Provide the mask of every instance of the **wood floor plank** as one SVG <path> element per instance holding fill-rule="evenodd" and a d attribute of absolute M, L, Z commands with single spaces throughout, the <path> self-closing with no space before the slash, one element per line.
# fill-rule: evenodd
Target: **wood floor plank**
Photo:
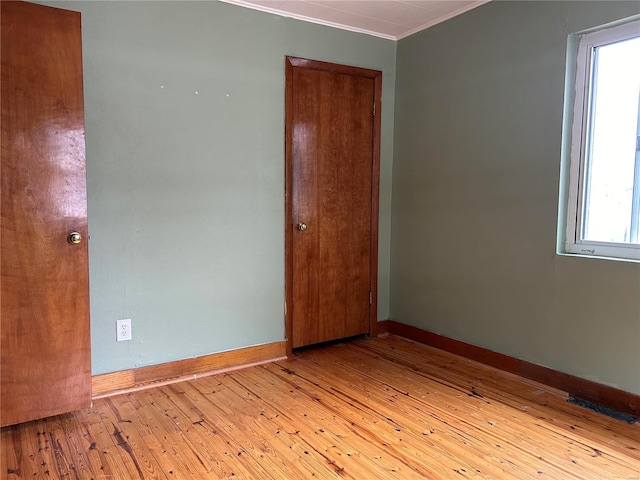
<path fill-rule="evenodd" d="M 2 448 L 2 459 L 4 467 L 8 473 L 27 478 L 37 478 L 40 473 L 40 469 L 36 462 L 36 456 L 25 442 L 25 434 L 23 429 L 13 426 L 2 430 L 2 446 L 7 445 L 7 448 Z"/>
<path fill-rule="evenodd" d="M 311 454 L 328 473 L 335 472 L 337 476 L 360 478 L 358 464 L 363 463 L 370 468 L 378 470 L 382 457 L 372 459 L 370 454 L 358 444 L 358 439 L 343 441 L 342 437 L 351 436 L 352 432 L 339 422 L 327 415 L 322 418 L 314 418 L 306 409 L 304 404 L 295 399 L 295 392 L 288 390 L 290 386 L 267 375 L 260 375 L 260 382 L 252 382 L 250 378 L 235 374 L 227 384 L 229 390 L 235 392 L 239 398 L 244 398 L 248 401 L 258 403 L 254 415 L 259 412 L 272 412 L 272 418 L 278 418 L 278 431 L 287 432 L 288 436 L 295 438 L 290 448 L 302 447 L 303 454 L 300 458 L 305 458 Z M 396 465 L 387 470 L 381 469 L 378 478 L 395 478 L 392 472 L 398 472 L 400 466 Z M 284 402 L 281 394 L 288 391 L 290 393 Z M 412 478 L 408 471 L 405 478 Z M 341 427 L 343 432 L 336 433 Z"/>
<path fill-rule="evenodd" d="M 166 472 L 162 471 L 160 467 L 162 463 L 159 458 L 158 450 L 163 450 L 160 448 L 154 449 L 156 437 L 147 429 L 147 425 L 140 419 L 135 417 L 135 409 L 124 395 L 119 401 L 115 402 L 108 398 L 103 402 L 104 412 L 108 417 L 109 430 L 115 441 L 115 447 L 123 459 L 131 460 L 136 469 L 138 476 L 134 478 L 157 479 L 164 479 L 169 478 Z"/>
<path fill-rule="evenodd" d="M 146 451 L 127 451 L 123 446 L 120 438 L 121 432 L 117 426 L 125 421 L 110 408 L 109 399 L 104 399 L 94 402 L 94 409 L 85 413 L 90 414 L 91 422 L 86 424 L 89 428 L 91 437 L 95 440 L 96 448 L 101 451 L 103 464 L 106 470 L 105 475 L 111 475 L 111 478 L 125 478 L 134 479 L 154 477 L 145 477 L 140 466 L 141 461 L 137 461 L 138 456 L 146 457 Z M 126 405 L 126 395 L 112 399 L 120 406 Z"/>
<path fill-rule="evenodd" d="M 65 424 L 65 428 L 69 434 L 75 434 L 85 453 L 90 466 L 90 470 L 97 478 L 111 478 L 114 476 L 105 457 L 104 452 L 99 448 L 96 440 L 94 437 L 92 425 L 96 425 L 96 420 L 100 418 L 96 412 L 88 411 L 81 411 L 76 413 L 75 417 L 70 417 L 69 421 Z"/>
<path fill-rule="evenodd" d="M 226 421 L 240 430 L 249 419 L 254 419 L 253 426 L 261 430 L 261 434 L 258 438 L 263 442 L 268 441 L 269 449 L 292 460 L 292 467 L 305 478 L 314 472 L 322 468 L 322 463 L 315 458 L 302 450 L 297 442 L 289 442 L 286 434 L 287 426 L 283 423 L 280 415 L 264 410 L 253 410 L 246 400 L 232 392 L 224 382 L 227 376 L 221 376 L 214 392 L 208 396 L 200 392 L 207 401 L 211 401 L 218 405 L 223 405 L 225 409 L 233 409 L 234 413 L 230 415 L 225 415 Z M 260 420 L 267 419 L 269 427 L 265 427 Z"/>
<path fill-rule="evenodd" d="M 602 415 L 584 415 L 587 410 L 567 402 L 567 394 L 558 390 L 512 374 L 488 367 L 473 361 L 460 357 L 398 337 L 390 336 L 379 339 L 382 343 L 362 343 L 355 341 L 346 348 L 380 353 L 382 357 L 404 367 L 411 368 L 417 375 L 439 380 L 442 376 L 442 369 L 446 367 L 446 379 L 462 391 L 476 395 L 480 393 L 477 389 L 482 389 L 485 398 L 490 399 L 494 398 L 501 404 L 521 409 L 530 415 L 536 415 L 538 419 L 553 424 L 557 424 L 560 428 L 574 430 L 579 428 L 573 420 L 607 429 L 612 434 L 605 437 L 596 435 L 588 428 L 583 428 L 584 434 L 593 441 L 604 441 L 626 453 L 635 452 L 640 460 L 640 451 L 634 448 L 637 443 L 629 444 L 625 439 L 637 435 L 638 425 L 630 425 Z M 393 345 L 393 356 L 388 356 L 388 345 Z M 428 359 L 425 363 L 425 353 Z"/>
<path fill-rule="evenodd" d="M 432 452 L 437 452 L 436 461 L 444 467 L 444 471 L 439 472 L 446 477 L 459 472 L 471 472 L 475 475 L 484 475 L 492 479 L 519 466 L 508 464 L 502 465 L 498 462 L 484 462 L 470 446 L 479 440 L 466 434 L 444 410 L 438 416 L 408 404 L 413 403 L 411 398 L 402 394 L 402 404 L 409 406 L 410 411 L 403 411 L 398 408 L 399 403 L 394 398 L 398 394 L 393 392 L 376 392 L 374 383 L 365 385 L 355 384 L 352 378 L 348 378 L 348 372 L 342 370 L 332 371 L 328 362 L 321 368 L 307 364 L 303 370 L 312 372 L 312 379 L 324 378 L 325 372 L 332 385 L 336 385 L 339 392 L 348 402 L 357 403 L 360 410 L 373 418 L 387 422 L 385 437 L 395 436 L 398 440 L 392 445 L 405 446 L 420 442 Z M 418 458 L 412 458 L 411 462 L 420 462 L 420 451 L 414 452 L 410 449 L 406 454 L 411 456 L 418 454 Z M 366 404 L 357 400 L 358 395 L 364 395 L 367 400 Z M 420 414 L 419 424 L 414 422 L 414 414 Z M 441 432 L 445 432 L 447 442 L 440 438 Z M 514 474 L 523 475 L 526 471 L 514 471 Z M 463 442 L 464 448 L 460 448 L 459 442 Z M 484 446 L 494 448 L 494 444 Z M 308 363 L 308 359 L 300 360 Z M 319 391 L 313 394 L 320 395 Z"/>
<path fill-rule="evenodd" d="M 211 468 L 198 451 L 194 451 L 190 440 L 184 436 L 182 428 L 175 418 L 158 403 L 162 398 L 161 387 L 141 392 L 141 395 L 136 396 L 142 406 L 135 411 L 150 433 L 145 434 L 145 440 L 155 453 L 155 457 L 166 476 L 176 475 L 180 478 L 206 478 L 212 474 Z M 123 431 L 134 430 L 137 425 L 136 420 L 132 420 L 130 428 L 123 424 Z"/>
<path fill-rule="evenodd" d="M 281 470 L 283 466 L 277 458 L 273 462 L 269 455 L 265 455 L 266 452 L 258 447 L 252 440 L 245 437 L 238 429 L 235 421 L 224 421 L 216 423 L 216 431 L 223 431 L 227 436 L 227 444 L 239 450 L 236 456 L 245 456 L 253 461 L 247 462 L 250 466 L 248 473 L 252 475 L 256 478 L 272 478 L 277 479 L 282 478 Z M 159 407 L 163 409 L 165 413 L 177 422 L 184 422 L 188 424 L 190 420 L 177 404 L 184 404 L 186 400 L 178 397 L 174 394 L 179 391 L 171 387 L 166 387 L 157 392 L 155 400 Z"/>
<path fill-rule="evenodd" d="M 527 416 L 519 415 L 517 426 L 527 421 L 526 436 L 520 431 L 509 426 L 512 421 L 510 412 L 506 416 L 497 408 L 483 408 L 484 398 L 459 392 L 441 393 L 437 408 L 416 398 L 424 389 L 425 385 L 419 382 L 410 383 L 409 379 L 400 378 L 401 369 L 392 365 L 387 365 L 384 374 L 379 373 L 379 364 L 367 365 L 367 358 L 346 355 L 343 351 L 332 359 L 323 358 L 321 370 L 315 372 L 314 378 L 319 378 L 325 373 L 329 376 L 333 372 L 325 367 L 328 359 L 330 364 L 334 362 L 341 370 L 344 376 L 351 379 L 350 384 L 356 390 L 379 383 L 379 389 L 384 392 L 389 387 L 383 383 L 389 372 L 398 380 L 394 383 L 402 389 L 391 395 L 390 399 L 399 395 L 408 395 L 402 402 L 418 411 L 421 417 L 429 417 L 429 410 L 436 410 L 439 417 L 452 427 L 461 428 L 460 440 L 466 445 L 473 441 L 485 438 L 487 447 L 498 442 L 506 452 L 516 447 L 538 455 L 539 461 L 529 465 L 529 469 L 543 472 L 547 471 L 555 478 L 565 478 L 568 474 L 565 470 L 574 470 L 574 463 L 570 463 L 571 458 L 564 457 L 557 461 L 544 459 L 544 450 L 553 445 L 553 439 L 557 436 L 554 431 L 549 439 L 549 431 L 540 436 L 538 425 Z M 624 466 L 603 447 L 600 460 L 605 467 L 616 463 L 622 470 Z M 592 457 L 594 450 L 586 447 L 573 452 L 575 458 Z M 481 434 L 475 438 L 469 438 L 465 431 L 468 427 Z M 365 383 L 358 385 L 358 379 L 363 376 L 367 377 Z M 395 418 L 407 422 L 411 419 L 400 415 Z M 375 392 L 369 391 L 368 394 L 376 397 Z M 464 419 L 458 414 L 459 410 L 464 414 Z M 489 418 L 484 411 L 491 412 Z M 515 457 L 521 457 L 514 451 Z M 583 446 L 575 444 L 578 448 Z M 588 469 L 583 473 L 588 474 Z"/>
<path fill-rule="evenodd" d="M 630 425 L 568 403 L 566 393 L 400 337 L 387 335 L 374 339 L 364 339 L 296 351 L 289 359 L 208 377 L 95 400 L 92 409 L 1 429 L 0 436 L 0 480 L 37 479 L 230 479 L 257 480 L 266 479 L 445 480 L 453 478 L 598 480 L 607 479 L 640 480 L 640 424 Z"/>
<path fill-rule="evenodd" d="M 513 386 L 505 385 L 502 392 L 491 395 L 483 395 L 483 399 L 499 398 L 501 406 L 521 410 L 526 414 L 525 419 L 530 420 L 534 419 L 539 424 L 538 420 L 545 420 L 543 426 L 564 435 L 568 432 L 572 438 L 578 436 L 579 429 L 587 433 L 588 429 L 580 428 L 569 420 L 579 419 L 585 422 L 604 427 L 610 434 L 603 437 L 598 430 L 590 431 L 593 436 L 589 438 L 589 442 L 604 442 L 600 445 L 608 445 L 615 451 L 630 456 L 636 460 L 640 460 L 640 452 L 637 448 L 638 430 L 638 425 L 629 425 L 602 415 L 593 415 L 590 411 L 566 402 L 566 395 L 546 397 L 540 387 L 547 388 L 536 383 L 532 388 L 532 393 L 518 397 L 511 394 L 518 390 Z M 471 392 L 471 396 L 479 395 L 477 388 L 486 388 L 481 382 L 471 385 L 465 392 Z M 451 373 L 449 369 L 447 378 L 451 379 Z M 503 373 L 498 371 L 493 373 L 499 376 Z M 508 377 L 512 377 L 512 374 L 504 374 Z M 545 401 L 538 403 L 541 397 Z M 472 378 L 468 374 L 466 379 Z M 526 392 L 527 388 L 520 391 Z"/>
<path fill-rule="evenodd" d="M 53 454 L 53 450 L 50 446 L 50 432 L 47 431 L 46 425 L 44 420 L 37 420 L 32 422 L 28 422 L 19 426 L 21 430 L 21 436 L 23 439 L 23 455 L 27 452 L 32 455 L 37 467 L 37 478 L 45 478 L 50 477 L 55 478 L 59 474 L 56 465 L 55 457 Z"/>
<path fill-rule="evenodd" d="M 75 443 L 71 442 L 64 428 L 63 424 L 71 419 L 72 415 L 66 414 L 44 419 L 47 432 L 48 432 L 56 461 L 57 470 L 61 476 L 71 478 L 86 478 L 91 476 L 87 458 L 84 452 L 77 450 Z"/>
<path fill-rule="evenodd" d="M 160 430 L 156 430 L 153 425 L 157 422 L 155 415 L 147 415 L 147 410 L 151 408 L 158 408 L 155 398 L 152 404 L 141 395 L 127 394 L 127 402 L 123 402 L 119 411 L 122 418 L 122 424 L 127 433 L 128 438 L 133 441 L 131 450 L 137 454 L 141 451 L 136 445 L 142 445 L 147 451 L 145 464 L 155 458 L 160 478 L 173 478 L 173 475 L 184 475 L 184 464 L 190 462 L 181 455 L 174 455 L 172 443 L 167 433 L 158 434 Z M 185 429 L 186 425 L 184 422 L 179 431 L 190 439 L 187 443 L 183 437 L 175 440 L 175 447 L 181 451 L 185 450 L 195 454 L 188 457 L 204 467 L 208 474 L 214 478 L 223 478 L 228 476 L 226 470 L 218 468 L 216 462 L 210 462 L 209 456 L 210 452 L 206 444 L 198 444 L 196 435 Z M 162 422 L 183 423 L 178 420 L 171 418 L 165 414 L 162 418 Z M 192 445 L 195 441 L 196 445 Z"/>
<path fill-rule="evenodd" d="M 305 413 L 305 418 L 317 416 L 316 409 L 309 408 L 309 399 L 320 404 L 325 412 L 317 421 L 323 424 L 329 419 L 333 420 L 332 428 L 324 424 L 324 429 L 333 428 L 333 433 L 346 437 L 357 434 L 364 439 L 364 443 L 370 445 L 376 449 L 377 456 L 389 455 L 407 465 L 412 466 L 415 471 L 424 477 L 447 475 L 453 471 L 448 462 L 456 460 L 450 451 L 439 448 L 437 444 L 431 443 L 425 438 L 419 439 L 425 448 L 432 453 L 427 459 L 420 450 L 413 449 L 406 439 L 401 427 L 392 416 L 380 412 L 381 406 L 372 407 L 368 401 L 360 401 L 354 396 L 345 392 L 343 387 L 326 389 L 321 385 L 298 374 L 289 367 L 296 367 L 296 362 L 285 367 L 276 364 L 268 370 L 275 376 L 285 382 L 289 382 L 294 389 L 308 398 L 295 408 Z M 358 440 L 348 439 L 351 444 Z M 287 376 L 293 377 L 287 380 Z"/>

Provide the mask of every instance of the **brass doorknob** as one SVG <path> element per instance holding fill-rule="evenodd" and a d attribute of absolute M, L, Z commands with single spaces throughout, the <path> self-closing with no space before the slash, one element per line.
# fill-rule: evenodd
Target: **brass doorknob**
<path fill-rule="evenodd" d="M 307 229 L 307 225 L 304 223 L 299 223 L 297 224 L 297 228 L 299 231 L 303 231 Z"/>
<path fill-rule="evenodd" d="M 71 232 L 68 236 L 67 241 L 72 244 L 77 244 L 81 243 L 82 239 L 82 235 L 78 232 Z"/>

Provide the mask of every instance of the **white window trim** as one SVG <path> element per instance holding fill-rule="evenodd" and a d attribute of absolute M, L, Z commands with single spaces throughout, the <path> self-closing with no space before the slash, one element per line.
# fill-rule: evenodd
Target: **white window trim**
<path fill-rule="evenodd" d="M 583 256 L 640 262 L 640 245 L 635 244 L 600 242 L 581 240 L 583 191 L 585 170 L 585 154 L 588 129 L 590 97 L 591 97 L 590 80 L 592 76 L 592 54 L 594 46 L 599 46 L 617 42 L 640 34 L 640 18 L 617 26 L 597 30 L 589 33 L 577 34 L 577 56 L 572 57 L 576 62 L 574 78 L 568 78 L 574 85 L 573 115 L 571 120 L 570 145 L 569 189 L 566 201 L 566 224 L 559 227 L 566 228 L 564 240 L 564 251 L 559 253 L 573 254 Z"/>

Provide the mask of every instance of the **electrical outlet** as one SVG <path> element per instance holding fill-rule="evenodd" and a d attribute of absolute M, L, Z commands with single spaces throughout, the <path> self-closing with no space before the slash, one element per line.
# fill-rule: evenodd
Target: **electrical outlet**
<path fill-rule="evenodd" d="M 117 320 L 116 325 L 117 326 L 116 339 L 118 341 L 122 341 L 131 340 L 132 338 L 131 323 L 131 319 L 123 319 L 121 320 Z"/>

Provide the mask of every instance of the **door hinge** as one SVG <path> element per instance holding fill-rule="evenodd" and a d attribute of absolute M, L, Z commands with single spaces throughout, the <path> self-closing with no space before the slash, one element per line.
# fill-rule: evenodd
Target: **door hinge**
<path fill-rule="evenodd" d="M 373 295 L 371 291 L 369 293 L 369 304 L 371 305 L 373 301 Z"/>
<path fill-rule="evenodd" d="M 376 104 L 374 101 L 373 106 L 373 116 L 377 115 L 376 114 Z"/>

